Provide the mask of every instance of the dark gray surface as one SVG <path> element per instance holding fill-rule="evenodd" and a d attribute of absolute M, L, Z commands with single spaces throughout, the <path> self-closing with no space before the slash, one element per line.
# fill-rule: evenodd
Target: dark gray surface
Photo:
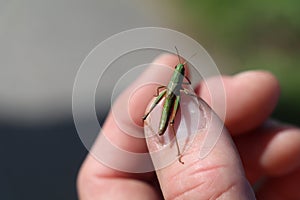
<path fill-rule="evenodd" d="M 54 124 L 41 126 L 25 127 L 18 126 L 11 124 L 0 123 L 0 156 L 1 160 L 0 169 L 0 199 L 7 200 L 20 200 L 18 199 L 42 200 L 77 199 L 76 190 L 76 177 L 80 166 L 86 154 L 86 151 L 77 134 L 71 119 L 58 124 Z"/>
<path fill-rule="evenodd" d="M 78 69 L 85 58 L 93 48 L 106 39 L 119 32 L 138 27 L 151 26 L 159 26 L 163 18 L 159 18 L 159 14 L 154 7 L 160 4 L 153 4 L 150 8 L 146 3 L 133 0 L 116 1 L 74 0 L 30 0 L 4 1 L 0 0 L 0 112 L 0 119 L 10 120 L 19 124 L 39 124 L 54 120 L 61 120 L 71 114 L 72 94 L 73 86 Z M 109 88 L 101 93 L 110 93 Z M 106 67 L 99 64 L 99 67 Z M 111 85 L 110 81 L 106 85 Z M 83 94 L 81 98 L 86 98 Z"/>

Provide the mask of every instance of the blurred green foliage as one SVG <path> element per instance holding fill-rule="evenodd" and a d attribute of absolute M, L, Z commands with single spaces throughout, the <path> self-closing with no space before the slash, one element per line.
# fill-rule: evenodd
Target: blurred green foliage
<path fill-rule="evenodd" d="M 278 107 L 274 113 L 274 117 L 287 122 L 292 123 L 300 124 L 300 58 L 300 1 L 294 0 L 266 0 L 238 1 L 228 0 L 229 1 L 216 0 L 204 1 L 191 0 L 187 1 L 181 1 L 181 6 L 186 21 L 192 21 L 191 24 L 196 31 L 214 40 L 220 46 L 229 51 L 232 56 L 230 59 L 236 59 L 239 66 L 234 66 L 231 72 L 236 72 L 251 69 L 265 69 L 271 71 L 279 80 L 281 84 L 281 96 Z"/>

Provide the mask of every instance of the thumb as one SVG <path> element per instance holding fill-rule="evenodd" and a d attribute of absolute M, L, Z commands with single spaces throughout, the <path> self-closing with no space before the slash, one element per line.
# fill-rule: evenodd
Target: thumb
<path fill-rule="evenodd" d="M 174 129 L 177 136 L 175 139 L 173 129 L 169 126 L 163 136 L 156 135 L 159 124 L 163 107 L 163 102 L 159 103 L 151 113 L 145 122 L 145 131 L 148 148 L 152 158 L 160 185 L 162 191 L 165 199 L 220 199 L 256 199 L 250 185 L 245 177 L 243 168 L 238 154 L 228 132 L 221 121 L 208 105 L 202 100 L 181 95 L 180 110 L 176 115 Z M 184 164 L 178 162 L 176 139 L 178 139 L 179 152 L 182 156 L 181 159 Z M 198 116 L 194 117 L 195 107 L 191 107 L 195 99 L 199 102 L 197 105 Z"/>

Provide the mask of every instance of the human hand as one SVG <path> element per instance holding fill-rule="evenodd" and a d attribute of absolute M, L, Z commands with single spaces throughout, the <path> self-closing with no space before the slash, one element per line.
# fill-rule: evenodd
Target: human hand
<path fill-rule="evenodd" d="M 203 139 L 202 134 L 197 135 L 194 141 L 196 145 L 186 152 L 183 157 L 185 164 L 183 165 L 176 161 L 168 166 L 155 172 L 141 173 L 129 173 L 113 169 L 96 160 L 92 155 L 88 155 L 81 168 L 78 178 L 78 192 L 81 200 L 104 199 L 218 199 L 254 199 L 252 188 L 248 185 L 248 181 L 252 184 L 266 177 L 256 192 L 259 199 L 300 199 L 300 192 L 297 188 L 300 177 L 300 133 L 299 129 L 273 122 L 268 119 L 277 102 L 279 94 L 279 86 L 277 80 L 269 73 L 257 71 L 243 73 L 232 77 L 223 77 L 226 94 L 226 109 L 225 124 L 231 135 L 224 132 L 211 152 L 204 160 L 196 159 L 199 154 L 199 144 Z M 145 140 L 131 137 L 122 131 L 110 112 L 97 141 L 105 136 L 117 146 L 131 152 L 147 152 L 147 146 Z M 138 125 L 143 126 L 141 119 L 149 102 L 153 96 L 153 85 L 140 90 L 132 96 L 128 108 L 123 108 L 129 111 L 133 121 Z M 154 62 L 174 67 L 177 63 L 177 57 L 173 55 L 163 55 Z M 138 79 L 156 79 L 165 78 L 166 74 L 154 70 L 150 68 Z M 200 85 L 195 92 L 210 104 L 207 89 L 204 85 Z M 133 87 L 129 87 L 118 99 L 116 103 L 126 101 Z M 122 122 L 130 126 L 132 120 Z M 210 79 L 206 84 L 213 84 L 214 80 Z M 244 165 L 240 163 L 240 156 L 242 160 Z M 138 166 L 140 163 L 130 163 Z M 235 143 L 231 142 L 231 136 Z"/>

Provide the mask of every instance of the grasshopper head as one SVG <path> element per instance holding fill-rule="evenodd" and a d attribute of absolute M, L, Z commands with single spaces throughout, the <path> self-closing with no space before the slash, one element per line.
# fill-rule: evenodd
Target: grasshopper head
<path fill-rule="evenodd" d="M 185 71 L 185 69 L 184 64 L 180 63 L 175 66 L 175 70 L 179 72 L 183 75 L 184 75 Z"/>

